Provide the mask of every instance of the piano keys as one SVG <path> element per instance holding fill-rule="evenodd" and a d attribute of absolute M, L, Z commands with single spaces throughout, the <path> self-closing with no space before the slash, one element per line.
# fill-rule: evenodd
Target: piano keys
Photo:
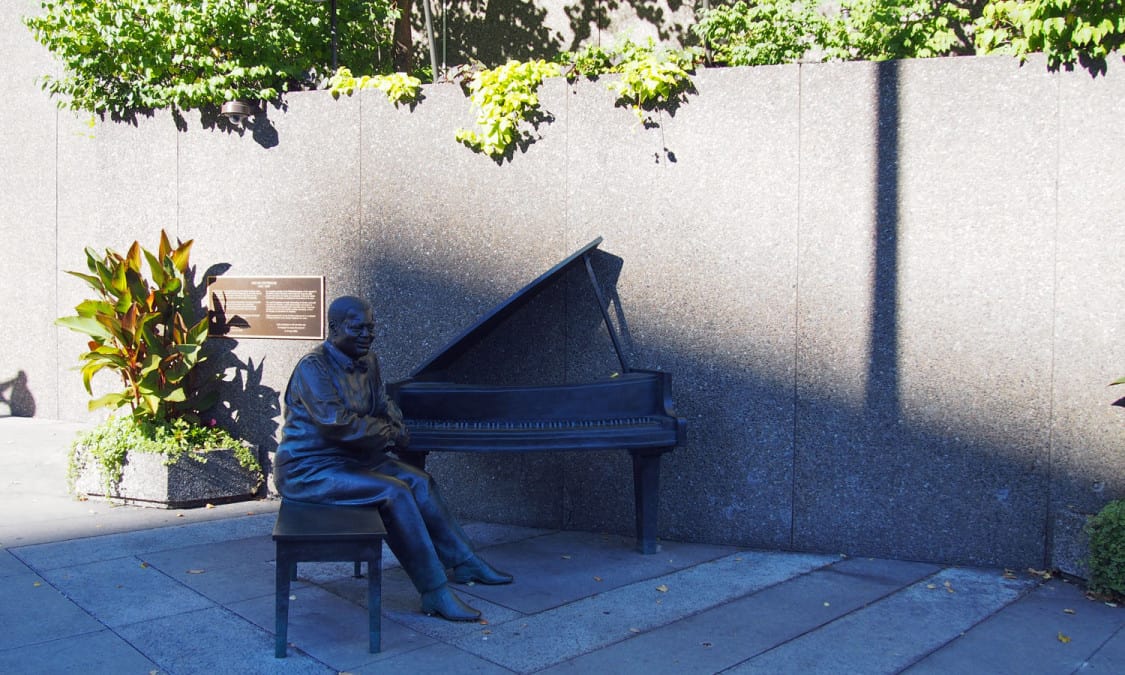
<path fill-rule="evenodd" d="M 671 376 L 666 372 L 630 368 L 589 257 L 602 240 L 599 236 L 504 301 L 418 367 L 404 380 L 388 384 L 388 393 L 402 410 L 412 440 L 407 458 L 423 467 L 426 453 L 437 451 L 470 452 L 529 452 L 620 449 L 632 454 L 637 546 L 642 553 L 656 553 L 660 456 L 685 442 L 686 421 L 675 414 L 671 397 Z M 620 365 L 620 372 L 590 381 L 558 384 L 504 385 L 448 381 L 446 372 L 460 358 L 538 294 L 560 282 L 569 271 L 584 265 L 592 288 L 591 299 L 598 304 Z"/>

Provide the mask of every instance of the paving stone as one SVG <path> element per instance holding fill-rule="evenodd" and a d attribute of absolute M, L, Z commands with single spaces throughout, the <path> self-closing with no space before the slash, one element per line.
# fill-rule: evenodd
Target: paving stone
<path fill-rule="evenodd" d="M 908 671 L 912 674 L 962 672 L 1011 672 L 1026 675 L 1076 672 L 1086 659 L 1125 627 L 1125 611 L 1088 599 L 1079 587 L 1056 580 L 1037 588 L 917 664 Z M 1103 658 L 1110 661 L 1111 651 L 1107 651 Z"/>
<path fill-rule="evenodd" d="M 686 569 L 621 587 L 515 621 L 492 626 L 491 633 L 453 641 L 455 646 L 516 671 L 527 672 L 544 668 L 669 623 L 833 562 L 834 556 L 804 554 L 772 555 L 754 552 L 731 555 Z"/>
<path fill-rule="evenodd" d="M 546 672 L 570 673 L 609 672 L 623 663 L 648 674 L 715 673 L 848 614 L 939 570 L 937 566 L 919 563 L 864 559 L 850 559 L 789 579 L 748 596 L 730 602 L 555 666 Z"/>
<path fill-rule="evenodd" d="M 126 641 L 111 631 L 105 629 L 95 632 L 9 649 L 0 649 L 0 673 L 81 673 L 85 675 L 121 675 L 125 673 L 154 673 L 160 668 Z M 5 627 L 13 625 L 5 621 Z"/>
<path fill-rule="evenodd" d="M 1037 582 L 1030 578 L 1006 579 L 996 570 L 948 568 L 893 595 L 791 641 L 786 642 L 729 670 L 730 673 L 770 673 L 789 672 L 812 673 L 895 673 L 955 638 L 1034 587 Z"/>

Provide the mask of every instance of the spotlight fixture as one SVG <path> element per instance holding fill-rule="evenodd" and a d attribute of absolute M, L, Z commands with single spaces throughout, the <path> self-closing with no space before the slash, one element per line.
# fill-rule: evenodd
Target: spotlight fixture
<path fill-rule="evenodd" d="M 244 124 L 247 118 L 258 113 L 258 110 L 250 104 L 242 101 L 227 101 L 221 107 L 220 112 L 220 116 L 225 118 L 232 124 L 236 126 Z"/>

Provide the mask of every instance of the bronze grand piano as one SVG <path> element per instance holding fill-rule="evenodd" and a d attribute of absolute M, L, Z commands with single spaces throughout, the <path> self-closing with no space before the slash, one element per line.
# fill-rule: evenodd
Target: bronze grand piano
<path fill-rule="evenodd" d="M 544 451 L 622 449 L 631 452 L 633 464 L 637 546 L 642 553 L 656 553 L 660 456 L 684 441 L 686 422 L 672 410 L 670 374 L 629 367 L 608 311 L 606 299 L 591 262 L 591 255 L 603 239 L 599 237 L 565 259 L 496 307 L 411 373 L 410 378 L 387 385 L 389 394 L 402 409 L 411 437 L 412 461 L 424 466 L 425 453 L 432 451 L 487 452 L 539 452 Z M 448 381 L 446 373 L 455 362 L 538 295 L 558 284 L 568 273 L 579 272 L 584 266 L 622 369 L 612 376 L 584 383 L 508 385 Z"/>

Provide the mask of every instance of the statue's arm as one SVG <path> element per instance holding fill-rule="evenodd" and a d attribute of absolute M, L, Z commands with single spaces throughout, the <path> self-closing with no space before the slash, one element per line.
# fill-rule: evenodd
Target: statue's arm
<path fill-rule="evenodd" d="M 377 416 L 361 415 L 350 410 L 341 396 L 339 384 L 323 364 L 314 359 L 306 359 L 297 365 L 291 385 L 291 392 L 300 402 L 320 434 L 325 438 L 346 445 L 382 448 L 392 443 L 397 434 L 391 419 L 382 415 Z"/>

